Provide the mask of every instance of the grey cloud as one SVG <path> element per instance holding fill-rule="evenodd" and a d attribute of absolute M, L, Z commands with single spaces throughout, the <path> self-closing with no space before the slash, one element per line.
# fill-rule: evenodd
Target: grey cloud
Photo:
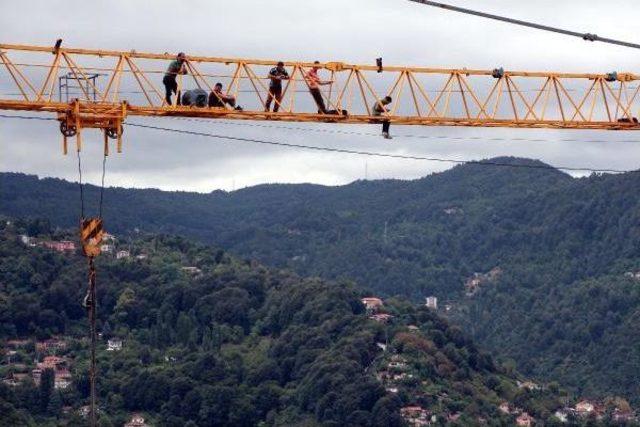
<path fill-rule="evenodd" d="M 93 1 L 46 1 L 22 0 L 19 7 L 4 7 L 0 19 L 4 43 L 47 44 L 62 36 L 68 46 L 142 51 L 173 52 L 181 50 L 196 54 L 258 58 L 313 59 L 371 63 L 376 56 L 383 56 L 387 64 L 480 68 L 500 66 L 511 69 L 574 71 L 637 70 L 635 51 L 538 32 L 425 7 L 403 0 L 365 0 L 309 2 L 300 0 L 264 1 Z M 451 166 L 441 163 L 370 158 L 286 149 L 156 132 L 128 127 L 125 136 L 125 153 L 109 157 L 107 183 L 113 185 L 208 191 L 218 188 L 232 189 L 264 182 L 310 182 L 337 185 L 365 177 L 365 164 L 369 178 L 416 178 Z M 395 127 L 392 133 L 431 136 L 482 137 L 488 141 L 397 138 L 390 142 L 376 138 L 316 132 L 292 131 L 220 124 L 176 121 L 131 119 L 136 122 L 237 136 L 315 145 L 461 159 L 475 159 L 503 155 L 539 158 L 554 165 L 636 169 L 640 144 L 614 142 L 636 138 L 634 133 Z M 583 2 L 579 0 L 523 2 L 499 0 L 451 1 L 456 4 L 617 38 L 635 40 L 639 14 L 634 1 L 620 1 L 614 10 L 605 3 Z M 75 156 L 61 156 L 60 136 L 54 123 L 0 119 L 0 170 L 76 179 Z M 88 130 L 85 134 L 87 146 L 83 153 L 87 179 L 95 184 L 100 178 L 100 134 Z M 551 142 L 489 141 L 493 138 L 544 138 Z M 578 143 L 558 142 L 566 138 L 600 139 L 608 143 Z M 341 129 L 378 133 L 378 126 L 348 126 Z M 292 125 L 298 127 L 333 129 L 338 125 L 315 124 Z M 24 25 L 24 10 L 31 12 L 35 25 Z M 7 81 L 0 81 L 0 91 L 8 91 Z"/>

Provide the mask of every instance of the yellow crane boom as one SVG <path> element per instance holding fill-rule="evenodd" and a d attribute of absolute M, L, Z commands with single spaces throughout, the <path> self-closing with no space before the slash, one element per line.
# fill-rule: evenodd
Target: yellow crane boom
<path fill-rule="evenodd" d="M 127 116 L 160 116 L 294 121 L 299 122 L 374 123 L 384 120 L 405 125 L 628 130 L 640 130 L 637 118 L 640 107 L 638 75 L 630 73 L 568 73 L 491 70 L 414 67 L 351 64 L 342 62 L 326 62 L 318 64 L 324 79 L 331 82 L 321 92 L 328 110 L 338 114 L 321 114 L 309 93 L 309 82 L 304 76 L 315 64 L 311 62 L 283 61 L 291 79 L 284 81 L 278 112 L 265 111 L 264 105 L 269 92 L 268 71 L 279 61 L 201 56 L 188 56 L 186 63 L 187 75 L 177 75 L 178 92 L 196 87 L 210 93 L 217 81 L 223 83 L 225 94 L 232 96 L 245 107 L 241 112 L 228 107 L 198 108 L 177 105 L 175 97 L 171 105 L 166 102 L 162 81 L 168 62 L 175 59 L 175 55 L 167 54 L 98 50 L 61 47 L 59 42 L 54 47 L 0 44 L 0 81 L 13 87 L 14 93 L 0 93 L 0 109 L 58 113 L 64 136 L 79 135 L 82 128 L 91 127 L 103 129 L 106 135 L 120 139 L 122 124 Z M 385 96 L 392 96 L 393 102 L 382 117 L 374 115 L 373 108 Z M 75 92 L 69 92 L 69 81 L 75 82 Z"/>

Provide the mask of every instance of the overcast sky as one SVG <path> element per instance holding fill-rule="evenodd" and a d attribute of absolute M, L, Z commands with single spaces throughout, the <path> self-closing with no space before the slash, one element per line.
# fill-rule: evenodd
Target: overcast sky
<path fill-rule="evenodd" d="M 638 51 L 532 30 L 431 8 L 403 0 L 325 0 L 318 2 L 295 0 L 174 1 L 154 0 L 64 1 L 44 0 L 22 0 L 5 4 L 0 15 L 3 43 L 50 45 L 60 37 L 66 46 L 75 47 L 162 52 L 185 51 L 192 54 L 273 59 L 340 61 L 371 64 L 376 57 L 383 56 L 386 64 L 491 69 L 498 66 L 519 70 L 597 72 L 621 71 L 640 72 Z M 306 182 L 337 185 L 364 178 L 417 178 L 452 166 L 436 162 L 381 159 L 303 151 L 163 133 L 147 129 L 126 128 L 124 153 L 109 157 L 106 185 L 201 191 L 238 188 L 269 182 Z M 314 130 L 308 131 L 257 128 L 231 122 L 188 122 L 134 119 L 136 122 L 276 141 L 454 159 L 478 159 L 503 155 L 537 158 L 556 166 L 637 169 L 640 157 L 640 137 L 633 133 L 538 130 L 393 127 L 396 138 L 389 142 L 378 137 L 330 134 L 337 125 L 323 124 L 293 125 Z M 636 0 L 618 1 L 614 9 L 609 3 L 576 0 L 523 2 L 501 0 L 449 0 L 452 4 L 640 43 L 637 29 L 640 13 Z M 20 172 L 76 180 L 76 158 L 61 155 L 61 137 L 55 123 L 0 119 L 0 170 Z M 94 183 L 99 181 L 100 133 L 86 130 L 85 177 Z M 371 133 L 379 131 L 378 126 L 347 126 L 340 128 Z M 549 142 L 508 141 L 512 138 L 543 138 Z M 439 137 L 432 140 L 401 137 L 408 134 Z M 503 138 L 507 141 L 486 142 L 476 138 Z M 566 139 L 596 140 L 600 142 L 561 142 Z M 7 81 L 0 83 L 0 89 L 7 90 Z"/>

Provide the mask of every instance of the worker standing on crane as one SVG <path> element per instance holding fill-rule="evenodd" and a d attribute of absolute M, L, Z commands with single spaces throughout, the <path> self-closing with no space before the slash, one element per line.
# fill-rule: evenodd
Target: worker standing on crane
<path fill-rule="evenodd" d="M 165 88 L 165 99 L 168 105 L 172 105 L 172 93 L 177 94 L 177 105 L 181 105 L 181 96 L 180 91 L 178 91 L 177 75 L 183 75 L 187 74 L 186 62 L 187 60 L 185 53 L 181 52 L 177 55 L 176 60 L 171 62 L 164 76 L 163 81 Z"/>
<path fill-rule="evenodd" d="M 390 112 L 386 106 L 392 102 L 392 98 L 389 96 L 387 96 L 382 99 L 376 102 L 373 108 L 373 116 L 381 116 L 385 113 Z M 387 118 L 382 121 L 382 136 L 387 139 L 392 139 L 391 135 L 389 134 L 390 126 L 390 122 Z M 381 122 L 378 119 L 376 122 L 377 123 Z"/>
<path fill-rule="evenodd" d="M 276 67 L 272 68 L 269 73 L 270 83 L 268 96 L 265 105 L 265 112 L 269 112 L 270 110 L 272 100 L 275 100 L 273 112 L 278 112 L 282 98 L 282 80 L 287 80 L 290 78 L 286 70 L 282 61 L 278 62 Z"/>
<path fill-rule="evenodd" d="M 315 61 L 312 69 L 308 71 L 305 75 L 305 80 L 308 86 L 309 90 L 315 101 L 317 105 L 318 109 L 318 113 L 328 114 L 321 91 L 320 90 L 320 86 L 324 85 L 328 85 L 333 83 L 333 81 L 322 81 L 319 77 L 317 73 L 320 68 L 320 61 Z"/>

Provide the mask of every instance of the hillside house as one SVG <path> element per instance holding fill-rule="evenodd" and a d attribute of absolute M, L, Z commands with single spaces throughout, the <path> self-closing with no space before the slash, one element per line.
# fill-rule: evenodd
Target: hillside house
<path fill-rule="evenodd" d="M 33 380 L 36 386 L 39 386 L 41 377 L 42 375 L 42 369 L 38 368 L 36 368 L 31 371 L 32 377 Z"/>
<path fill-rule="evenodd" d="M 130 252 L 126 250 L 121 250 L 116 253 L 116 259 L 125 259 L 130 257 Z"/>
<path fill-rule="evenodd" d="M 36 243 L 34 238 L 24 234 L 22 234 L 19 236 L 22 244 L 26 245 L 24 246 L 35 247 L 36 245 Z"/>
<path fill-rule="evenodd" d="M 113 253 L 115 249 L 115 246 L 112 244 L 102 244 L 100 247 L 100 249 L 102 253 Z"/>
<path fill-rule="evenodd" d="M 138 254 L 136 257 L 137 260 L 144 260 L 148 258 L 148 255 L 146 254 Z"/>
<path fill-rule="evenodd" d="M 192 266 L 185 266 L 180 269 L 183 271 L 191 275 L 198 275 L 202 273 L 202 272 L 198 267 Z"/>
<path fill-rule="evenodd" d="M 587 416 L 592 413 L 593 413 L 595 409 L 595 405 L 587 400 L 584 400 L 579 402 L 575 405 L 575 409 L 576 413 L 580 416 Z"/>
<path fill-rule="evenodd" d="M 374 314 L 368 317 L 371 319 L 377 322 L 382 323 L 387 323 L 391 318 L 392 320 L 393 316 L 389 314 L 381 313 L 377 313 L 379 314 Z"/>
<path fill-rule="evenodd" d="M 511 409 L 509 403 L 505 401 L 500 404 L 499 407 L 500 412 L 504 414 L 509 414 L 511 413 Z"/>
<path fill-rule="evenodd" d="M 500 267 L 495 267 L 486 273 L 480 273 L 476 272 L 464 282 L 465 292 L 467 296 L 472 296 L 480 290 L 481 286 L 490 283 L 495 282 L 499 278 L 503 271 Z"/>
<path fill-rule="evenodd" d="M 407 367 L 406 361 L 402 358 L 392 358 L 392 360 L 387 364 L 388 369 L 405 370 Z"/>
<path fill-rule="evenodd" d="M 48 369 L 61 370 L 67 368 L 67 362 L 66 358 L 62 357 L 54 356 L 45 356 L 43 361 L 37 364 L 37 367 L 43 370 Z"/>
<path fill-rule="evenodd" d="M 55 372 L 54 377 L 54 388 L 58 390 L 64 389 L 68 388 L 71 384 L 72 376 L 68 370 L 64 369 L 63 370 L 59 370 Z"/>
<path fill-rule="evenodd" d="M 426 304 L 425 302 L 426 307 L 437 311 L 438 301 L 437 297 L 433 296 L 430 296 L 426 298 Z"/>
<path fill-rule="evenodd" d="M 145 419 L 139 414 L 133 414 L 129 422 L 125 423 L 123 427 L 148 427 L 148 424 L 145 423 Z"/>
<path fill-rule="evenodd" d="M 61 241 L 43 241 L 42 246 L 62 253 L 67 252 L 71 252 L 76 250 L 75 242 L 66 240 Z"/>
<path fill-rule="evenodd" d="M 516 425 L 522 427 L 529 427 L 533 425 L 535 420 L 528 413 L 524 412 L 523 413 L 519 415 L 516 419 Z"/>
<path fill-rule="evenodd" d="M 62 339 L 56 338 L 52 338 L 44 341 L 40 341 L 36 343 L 36 348 L 37 352 L 42 353 L 62 351 L 62 350 L 66 349 L 67 345 L 66 341 Z"/>
<path fill-rule="evenodd" d="M 366 297 L 361 299 L 361 301 L 368 311 L 375 311 L 379 309 L 383 306 L 383 302 L 380 298 L 372 297 Z"/>
<path fill-rule="evenodd" d="M 405 406 L 400 409 L 400 413 L 402 417 L 409 426 L 414 426 L 416 427 L 430 425 L 430 412 L 426 409 L 424 409 L 420 406 Z"/>
<path fill-rule="evenodd" d="M 463 209 L 456 207 L 448 207 L 450 208 L 446 208 L 443 210 L 445 214 L 449 215 L 453 215 L 460 214 L 464 213 Z"/>
<path fill-rule="evenodd" d="M 14 348 L 14 349 L 27 347 L 26 346 L 29 344 L 29 340 L 24 340 L 15 339 L 11 340 L 8 340 L 6 343 L 9 348 Z"/>
<path fill-rule="evenodd" d="M 569 415 L 574 411 L 572 409 L 564 408 L 563 409 L 559 409 L 555 411 L 554 416 L 556 418 L 562 423 L 567 423 L 569 419 Z"/>
<path fill-rule="evenodd" d="M 119 351 L 122 349 L 123 343 L 121 339 L 109 339 L 107 342 L 107 351 Z"/>
<path fill-rule="evenodd" d="M 519 389 L 536 390 L 540 390 L 541 387 L 537 384 L 531 381 L 525 381 L 523 382 L 517 381 L 517 385 Z"/>
<path fill-rule="evenodd" d="M 638 420 L 633 411 L 627 411 L 617 408 L 613 411 L 612 415 L 612 419 L 616 422 L 621 423 L 630 423 L 638 421 Z"/>
<path fill-rule="evenodd" d="M 465 292 L 467 296 L 471 296 L 475 294 L 480 288 L 482 281 L 480 277 L 478 277 L 478 273 L 474 273 L 474 276 L 471 277 L 467 279 L 464 285 L 465 289 Z"/>

